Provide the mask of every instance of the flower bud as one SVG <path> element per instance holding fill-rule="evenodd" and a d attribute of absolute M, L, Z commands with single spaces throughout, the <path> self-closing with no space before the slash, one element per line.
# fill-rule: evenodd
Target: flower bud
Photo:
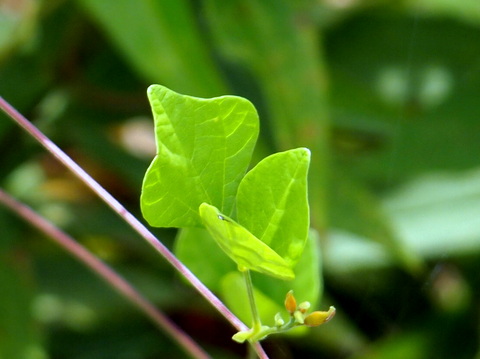
<path fill-rule="evenodd" d="M 291 290 L 287 293 L 285 301 L 285 306 L 286 310 L 290 313 L 291 316 L 296 311 L 297 307 L 296 300 L 293 294 L 293 291 Z"/>
<path fill-rule="evenodd" d="M 280 313 L 277 313 L 275 316 L 275 325 L 279 327 L 285 324 L 285 323 Z"/>
<path fill-rule="evenodd" d="M 306 326 L 313 327 L 318 326 L 327 322 L 332 319 L 336 312 L 336 310 L 332 305 L 328 311 L 316 311 L 310 314 L 304 319 L 304 323 Z"/>
<path fill-rule="evenodd" d="M 311 305 L 310 302 L 306 301 L 304 302 L 303 302 L 298 305 L 298 309 L 299 309 L 301 313 L 305 314 L 308 309 L 309 309 Z"/>
<path fill-rule="evenodd" d="M 300 324 L 304 324 L 304 318 L 305 320 L 303 313 L 302 313 L 298 310 L 296 311 L 295 311 L 293 315 L 295 319 L 295 323 L 296 322 Z"/>

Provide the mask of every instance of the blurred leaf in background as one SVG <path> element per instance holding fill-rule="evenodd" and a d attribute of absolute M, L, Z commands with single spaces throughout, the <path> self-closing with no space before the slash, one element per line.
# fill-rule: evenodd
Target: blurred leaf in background
<path fill-rule="evenodd" d="M 323 272 L 325 293 L 319 306 L 334 302 L 338 316 L 328 325 L 294 337 L 276 336 L 264 344 L 272 358 L 389 358 L 466 358 L 479 357 L 480 229 L 479 203 L 480 129 L 478 97 L 480 86 L 480 8 L 476 0 L 405 0 L 394 2 L 383 0 L 233 0 L 173 1 L 151 0 L 5 1 L 0 1 L 0 94 L 27 116 L 138 216 L 141 180 L 155 152 L 151 115 L 145 89 L 154 82 L 192 96 L 209 97 L 229 94 L 247 97 L 259 111 L 261 127 L 257 159 L 281 150 L 304 146 L 313 151 L 309 182 L 313 224 L 318 232 L 323 268 L 308 268 L 306 278 L 318 274 L 310 289 L 320 292 Z M 2 209 L 0 213 L 0 328 L 8 333 L 0 338 L 0 356 L 33 358 L 125 358 L 182 357 L 182 353 L 135 311 L 80 266 L 27 226 Z M 0 118 L 0 185 L 56 223 L 120 271 L 217 358 L 243 357 L 243 347 L 230 343 L 233 330 L 198 296 L 172 273 L 171 269 L 69 174 L 2 114 Z M 175 231 L 157 229 L 155 233 L 187 263 L 202 260 L 201 251 L 210 242 L 200 233 L 182 233 L 175 244 Z M 216 258 L 200 277 L 219 294 L 236 280 L 228 277 L 231 265 Z M 255 277 L 258 292 L 277 301 L 277 289 Z M 198 238 L 197 251 L 185 251 L 183 236 Z M 237 303 L 223 296 L 233 307 Z"/>

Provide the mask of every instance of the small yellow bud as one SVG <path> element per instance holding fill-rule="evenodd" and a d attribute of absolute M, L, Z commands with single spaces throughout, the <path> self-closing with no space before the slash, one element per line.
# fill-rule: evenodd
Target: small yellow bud
<path fill-rule="evenodd" d="M 327 322 L 333 318 L 336 312 L 336 310 L 332 305 L 328 311 L 316 311 L 310 314 L 304 319 L 304 323 L 306 326 L 313 327 L 318 326 Z"/>
<path fill-rule="evenodd" d="M 299 309 L 301 313 L 305 314 L 310 307 L 311 306 L 310 302 L 306 301 L 304 302 L 303 302 L 298 305 L 298 309 Z"/>
<path fill-rule="evenodd" d="M 285 306 L 286 310 L 290 313 L 291 316 L 296 311 L 297 307 L 296 300 L 293 294 L 293 291 L 291 290 L 287 293 L 285 301 Z"/>

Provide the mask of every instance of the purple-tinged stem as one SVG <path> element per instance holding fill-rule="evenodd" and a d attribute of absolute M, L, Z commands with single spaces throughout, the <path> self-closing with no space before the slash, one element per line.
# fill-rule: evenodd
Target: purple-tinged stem
<path fill-rule="evenodd" d="M 39 215 L 30 208 L 11 197 L 0 188 L 0 202 L 9 208 L 19 216 L 39 230 L 88 267 L 118 292 L 135 305 L 161 329 L 169 335 L 173 340 L 177 342 L 182 349 L 193 358 L 200 359 L 209 359 L 210 357 L 203 349 L 159 310 L 122 277 L 111 268 L 95 256 L 84 247 L 44 218 Z"/>
<path fill-rule="evenodd" d="M 7 114 L 33 137 L 39 141 L 48 151 L 70 170 L 105 202 L 139 234 L 150 244 L 179 272 L 209 301 L 239 330 L 245 330 L 247 328 L 202 282 L 182 263 L 136 218 L 129 212 L 108 192 L 64 152 L 21 114 L 8 104 L 4 99 L 0 97 L 0 106 Z"/>
<path fill-rule="evenodd" d="M 124 208 L 122 204 L 118 201 L 75 162 L 64 152 L 21 114 L 0 96 L 0 108 L 20 126 L 43 146 L 58 160 L 63 164 L 76 176 L 83 182 L 122 218 L 143 238 L 158 252 L 181 274 L 196 288 L 199 293 L 203 296 L 239 331 L 248 330 L 248 327 L 229 310 L 220 299 L 213 294 L 205 285 L 154 236 L 140 221 Z M 255 348 L 257 353 L 261 359 L 268 359 L 268 357 L 259 343 L 255 343 Z"/>

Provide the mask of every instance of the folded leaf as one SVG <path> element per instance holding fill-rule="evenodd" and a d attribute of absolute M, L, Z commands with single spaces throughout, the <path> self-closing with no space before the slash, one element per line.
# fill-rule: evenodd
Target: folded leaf
<path fill-rule="evenodd" d="M 323 294 L 322 269 L 319 238 L 318 233 L 312 229 L 309 232 L 309 237 L 301 257 L 294 269 L 295 275 L 295 280 L 291 281 L 283 281 L 252 272 L 252 279 L 255 288 L 269 298 L 273 302 L 282 304 L 282 313 L 287 314 L 283 304 L 287 292 L 293 290 L 295 296 L 298 302 L 309 301 L 313 309 L 321 300 Z"/>
<path fill-rule="evenodd" d="M 253 270 L 282 279 L 287 280 L 294 279 L 294 274 L 291 268 L 286 261 L 267 245 L 258 239 L 245 228 L 226 216 L 219 212 L 217 208 L 206 203 L 202 203 L 199 209 L 200 215 L 207 229 L 219 246 L 231 259 L 237 263 L 240 271 L 248 270 Z"/>
<path fill-rule="evenodd" d="M 153 110 L 157 148 L 157 155 L 150 166 L 144 178 L 141 199 L 141 207 L 143 215 L 150 225 L 158 227 L 193 227 L 202 225 L 198 212 L 199 205 L 203 202 L 211 203 L 226 213 L 231 213 L 238 185 L 246 170 L 258 135 L 258 116 L 254 107 L 247 99 L 233 96 L 225 96 L 209 99 L 204 99 L 181 95 L 159 85 L 151 85 L 148 90 L 148 96 Z"/>

